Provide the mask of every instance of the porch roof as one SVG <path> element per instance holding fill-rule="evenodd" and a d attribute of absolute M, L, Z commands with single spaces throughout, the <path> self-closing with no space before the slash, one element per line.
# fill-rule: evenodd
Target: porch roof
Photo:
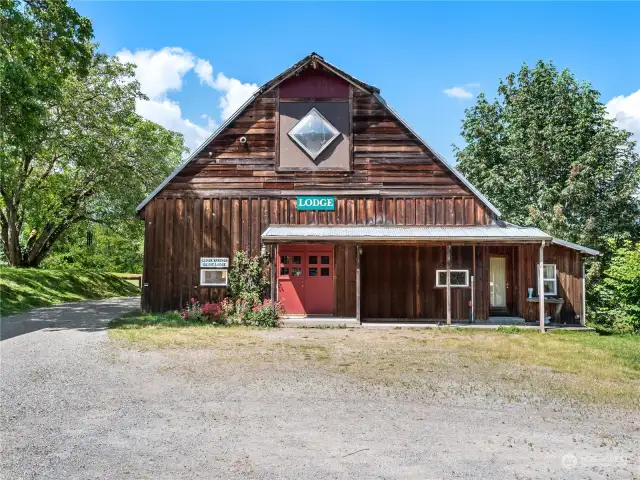
<path fill-rule="evenodd" d="M 355 225 L 333 226 L 305 225 L 273 225 L 268 227 L 262 235 L 262 239 L 267 243 L 272 243 L 280 241 L 329 241 L 333 240 L 350 241 L 415 241 L 419 240 L 438 241 L 449 241 L 456 240 L 482 242 L 501 241 L 552 241 L 553 237 L 534 227 L 522 227 L 508 224 L 506 225 L 468 226 L 393 226 Z"/>

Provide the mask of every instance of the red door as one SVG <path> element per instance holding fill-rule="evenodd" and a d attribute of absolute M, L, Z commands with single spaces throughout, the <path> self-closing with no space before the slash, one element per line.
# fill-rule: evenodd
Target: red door
<path fill-rule="evenodd" d="M 305 251 L 303 247 L 289 246 L 278 248 L 278 299 L 281 303 L 286 313 L 294 315 L 305 313 L 304 304 L 304 267 L 303 260 L 305 256 Z"/>
<path fill-rule="evenodd" d="M 333 314 L 333 254 L 332 250 L 319 250 L 316 248 L 309 247 L 306 252 L 305 293 L 305 310 L 307 314 Z"/>
<path fill-rule="evenodd" d="M 312 314 L 322 314 L 329 315 L 333 313 L 333 248 L 329 246 L 284 245 L 278 247 L 277 269 L 278 281 L 278 298 L 287 314 L 297 315 Z"/>

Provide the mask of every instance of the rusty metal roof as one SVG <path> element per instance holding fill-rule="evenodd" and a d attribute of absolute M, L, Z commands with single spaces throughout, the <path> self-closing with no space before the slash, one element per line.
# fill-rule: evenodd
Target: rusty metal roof
<path fill-rule="evenodd" d="M 340 226 L 298 225 L 294 226 L 278 225 L 273 225 L 268 227 L 262 235 L 262 239 L 266 242 L 287 241 L 315 241 L 332 240 L 355 241 L 396 240 L 421 240 L 434 241 L 441 240 L 445 241 L 458 240 L 483 242 L 501 240 L 546 241 L 552 241 L 553 237 L 534 227 L 521 227 L 513 225 L 461 226 L 400 226 L 348 225 Z"/>

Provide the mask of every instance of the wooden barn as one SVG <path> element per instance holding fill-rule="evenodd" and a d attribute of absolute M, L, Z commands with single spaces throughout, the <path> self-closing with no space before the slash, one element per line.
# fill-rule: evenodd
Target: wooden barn
<path fill-rule="evenodd" d="M 282 303 L 288 315 L 299 320 L 331 317 L 349 322 L 479 322 L 585 324 L 583 256 L 599 252 L 555 238 L 536 228 L 516 226 L 500 220 L 500 212 L 477 189 L 428 145 L 382 98 L 378 89 L 354 78 L 313 53 L 264 85 L 137 208 L 146 225 L 142 302 L 143 310 L 157 312 L 180 309 L 193 296 L 201 301 L 218 300 L 226 296 L 227 269 L 236 251 L 269 256 L 272 297 Z"/>

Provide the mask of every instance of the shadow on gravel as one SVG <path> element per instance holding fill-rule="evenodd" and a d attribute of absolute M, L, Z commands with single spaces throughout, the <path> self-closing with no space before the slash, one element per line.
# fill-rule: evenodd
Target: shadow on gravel
<path fill-rule="evenodd" d="M 41 308 L 26 312 L 0 318 L 0 341 L 41 330 L 51 331 L 70 330 L 75 330 L 87 332 L 93 332 L 105 330 L 112 319 L 135 310 L 139 305 L 139 297 L 122 298 L 63 304 L 57 306 Z"/>

